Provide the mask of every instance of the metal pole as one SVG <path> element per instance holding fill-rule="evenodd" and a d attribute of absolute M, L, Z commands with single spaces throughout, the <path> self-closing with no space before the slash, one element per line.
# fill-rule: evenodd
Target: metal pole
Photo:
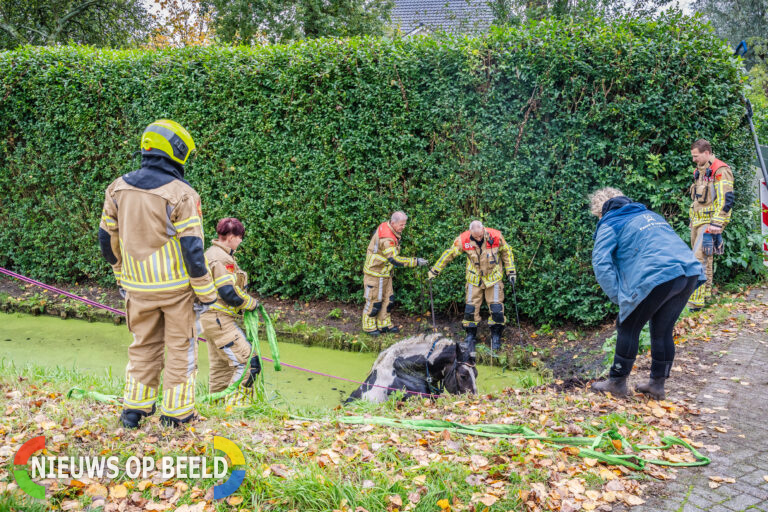
<path fill-rule="evenodd" d="M 513 299 L 515 309 L 517 326 L 518 330 L 518 338 L 521 346 L 523 343 L 521 326 L 520 325 L 518 308 L 516 298 L 516 293 L 514 281 L 510 284 L 512 285 Z"/>
<path fill-rule="evenodd" d="M 435 321 L 434 305 L 433 298 L 432 288 L 431 284 L 431 280 L 428 279 L 428 283 L 429 295 L 431 310 L 431 316 L 433 332 L 437 332 Z"/>

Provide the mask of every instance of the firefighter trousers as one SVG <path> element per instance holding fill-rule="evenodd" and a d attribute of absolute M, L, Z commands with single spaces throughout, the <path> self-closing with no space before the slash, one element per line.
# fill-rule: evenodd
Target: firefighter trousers
<path fill-rule="evenodd" d="M 488 321 L 488 325 L 501 324 L 505 324 L 506 320 L 504 314 L 504 284 L 501 280 L 489 286 L 483 284 L 475 285 L 471 283 L 466 283 L 466 299 L 464 315 L 462 323 L 464 327 L 476 327 L 481 320 L 480 310 L 483 300 L 487 303 L 490 311 L 490 315 Z"/>
<path fill-rule="evenodd" d="M 392 324 L 390 315 L 394 299 L 392 283 L 392 277 L 376 277 L 364 274 L 364 292 L 365 304 L 362 315 L 362 327 L 364 331 L 369 332 L 389 328 Z"/>
<path fill-rule="evenodd" d="M 714 256 L 704 254 L 703 249 L 703 236 L 709 224 L 703 224 L 701 225 L 692 227 L 691 232 L 691 246 L 695 256 L 705 269 L 707 281 L 695 290 L 689 299 L 689 307 L 701 308 L 712 295 L 713 271 L 713 264 Z"/>
<path fill-rule="evenodd" d="M 206 339 L 209 359 L 209 393 L 223 391 L 231 384 L 237 381 L 244 372 L 249 371 L 251 347 L 244 332 L 237 324 L 234 317 L 219 311 L 209 310 L 202 314 L 200 320 L 203 332 L 202 336 Z M 248 405 L 252 399 L 253 386 L 246 389 L 243 385 L 249 377 L 245 376 L 239 389 L 227 396 L 225 402 L 231 405 Z"/>
<path fill-rule="evenodd" d="M 172 417 L 183 421 L 193 416 L 195 411 L 195 401 L 194 394 L 197 369 L 197 346 L 195 332 L 195 314 L 193 310 L 194 294 L 192 289 L 182 291 L 153 293 L 128 292 L 126 299 L 126 313 L 128 329 L 133 335 L 133 341 L 128 349 L 129 362 L 126 371 L 126 382 L 124 390 L 124 408 L 150 414 L 157 400 L 161 374 L 163 378 L 163 395 L 160 410 L 162 415 Z"/>

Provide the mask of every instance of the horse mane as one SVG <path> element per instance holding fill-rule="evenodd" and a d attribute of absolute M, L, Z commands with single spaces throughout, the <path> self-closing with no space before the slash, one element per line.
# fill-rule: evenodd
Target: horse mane
<path fill-rule="evenodd" d="M 432 355 L 433 359 L 442 349 L 454 345 L 455 341 L 440 334 L 420 334 L 402 340 L 382 351 L 373 364 L 372 369 L 380 368 L 380 364 L 393 369 L 395 360 L 399 357 L 405 357 L 422 355 L 426 357 L 433 343 L 435 343 L 435 349 Z"/>

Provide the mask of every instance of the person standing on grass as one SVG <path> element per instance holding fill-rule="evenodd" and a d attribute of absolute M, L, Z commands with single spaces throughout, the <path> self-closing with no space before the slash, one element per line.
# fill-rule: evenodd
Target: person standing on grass
<path fill-rule="evenodd" d="M 627 379 L 633 367 L 638 350 L 640 333 L 646 323 L 650 323 L 651 349 L 652 359 L 649 382 L 636 387 L 636 391 L 660 400 L 665 397 L 665 381 L 669 376 L 675 353 L 673 329 L 691 294 L 706 281 L 706 275 L 701 264 L 687 245 L 661 216 L 625 196 L 620 190 L 608 187 L 596 191 L 589 196 L 591 212 L 600 219 L 593 237 L 592 265 L 598 282 L 611 301 L 619 305 L 619 316 L 617 320 L 617 339 L 614 360 L 607 379 L 593 384 L 592 390 L 622 397 L 628 395 Z"/>

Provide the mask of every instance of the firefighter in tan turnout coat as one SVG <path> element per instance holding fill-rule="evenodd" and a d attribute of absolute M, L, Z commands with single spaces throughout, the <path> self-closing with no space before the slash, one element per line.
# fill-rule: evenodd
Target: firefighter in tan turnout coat
<path fill-rule="evenodd" d="M 693 173 L 693 183 L 690 188 L 692 202 L 689 212 L 691 235 L 691 248 L 705 270 L 707 282 L 696 289 L 689 299 L 688 308 L 695 311 L 703 307 L 712 293 L 714 255 L 723 253 L 724 246 L 722 235 L 725 226 L 729 223 L 735 198 L 733 172 L 729 166 L 715 157 L 709 142 L 701 138 L 692 144 L 691 151 L 692 160 L 696 166 Z"/>
<path fill-rule="evenodd" d="M 429 272 L 428 278 L 433 279 L 456 257 L 463 253 L 467 256 L 466 273 L 466 300 L 463 323 L 467 333 L 466 342 L 476 342 L 477 326 L 481 319 L 480 308 L 484 298 L 490 309 L 491 346 L 493 350 L 499 350 L 501 346 L 501 334 L 505 326 L 504 305 L 504 285 L 503 280 L 505 273 L 513 287 L 516 277 L 516 272 L 512 250 L 498 230 L 484 227 L 480 221 L 471 221 L 469 229 L 457 237 L 451 247 L 444 252 Z"/>
<path fill-rule="evenodd" d="M 244 227 L 238 219 L 232 218 L 220 219 L 217 228 L 218 239 L 214 240 L 205 254 L 217 289 L 218 299 L 210 309 L 201 315 L 201 321 L 203 336 L 207 342 L 210 365 L 209 388 L 210 393 L 222 391 L 240 378 L 250 360 L 249 375 L 243 378 L 240 388 L 227 397 L 227 403 L 234 405 L 244 405 L 248 403 L 254 381 L 261 368 L 258 356 L 250 358 L 251 347 L 244 333 L 235 321 L 241 311 L 257 309 L 258 302 L 244 291 L 248 283 L 248 275 L 237 266 L 234 255 L 244 236 Z"/>
<path fill-rule="evenodd" d="M 155 411 L 161 372 L 163 376 L 161 419 L 164 425 L 178 425 L 193 419 L 195 412 L 194 394 L 197 364 L 194 302 L 197 298 L 203 305 L 215 303 L 216 295 L 213 280 L 205 262 L 200 197 L 184 178 L 184 165 L 195 146 L 190 134 L 176 122 L 161 120 L 148 125 L 141 138 L 142 167 L 117 179 L 107 188 L 99 232 L 102 254 L 111 265 L 118 284 L 125 295 L 128 328 L 133 335 L 133 341 L 128 350 L 129 360 L 127 367 L 122 422 L 127 428 L 137 428 L 141 419 Z"/>
<path fill-rule="evenodd" d="M 368 246 L 364 268 L 364 292 L 365 304 L 362 316 L 362 325 L 363 331 L 370 335 L 375 336 L 384 333 L 397 333 L 400 329 L 396 326 L 392 326 L 391 315 L 394 299 L 394 293 L 392 283 L 392 271 L 394 267 L 409 267 L 424 266 L 428 264 L 427 260 L 420 258 L 407 258 L 399 255 L 400 237 L 408 219 L 404 212 L 398 211 L 392 214 L 390 221 L 380 224 L 374 233 Z"/>

